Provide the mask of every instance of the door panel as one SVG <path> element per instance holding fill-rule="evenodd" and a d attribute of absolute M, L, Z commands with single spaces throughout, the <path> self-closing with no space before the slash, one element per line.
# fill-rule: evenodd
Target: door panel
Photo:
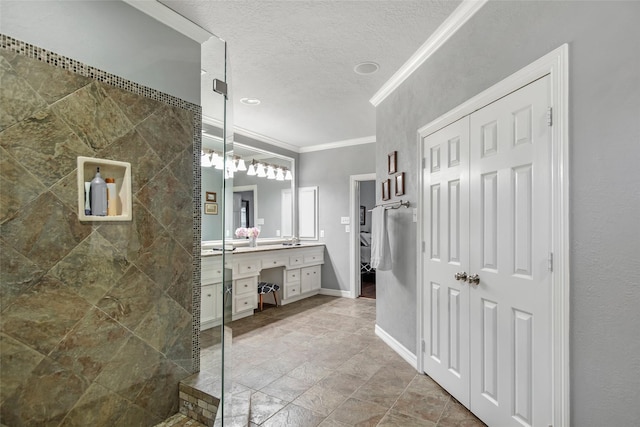
<path fill-rule="evenodd" d="M 551 245 L 550 190 L 551 139 L 546 117 L 550 91 L 548 75 L 526 86 L 423 139 L 423 152 L 427 157 L 423 173 L 424 237 L 427 246 L 424 255 L 423 307 L 431 311 L 424 314 L 425 349 L 422 354 L 424 371 L 487 424 L 493 426 L 547 426 L 552 424 L 551 274 L 548 270 L 548 258 Z M 455 273 L 463 272 L 480 277 L 478 285 L 454 279 Z"/>
<path fill-rule="evenodd" d="M 547 264 L 550 245 L 550 170 L 550 133 L 546 121 L 549 92 L 549 77 L 544 77 L 470 115 L 470 255 L 469 274 L 479 274 L 480 284 L 470 286 L 470 352 L 471 358 L 470 409 L 489 425 L 551 425 L 551 284 Z M 474 324 L 482 325 L 481 330 L 474 330 Z"/>
<path fill-rule="evenodd" d="M 463 404 L 468 405 L 469 397 L 469 324 L 468 287 L 465 282 L 456 280 L 453 276 L 468 267 L 468 200 L 468 116 L 423 140 L 423 151 L 427 156 L 424 174 L 424 199 L 426 204 L 425 233 L 424 240 L 427 245 L 424 255 L 425 269 L 429 271 L 429 280 L 424 282 L 424 307 L 430 307 L 430 313 L 424 316 L 424 330 L 430 334 L 425 339 L 423 358 L 425 371 Z"/>

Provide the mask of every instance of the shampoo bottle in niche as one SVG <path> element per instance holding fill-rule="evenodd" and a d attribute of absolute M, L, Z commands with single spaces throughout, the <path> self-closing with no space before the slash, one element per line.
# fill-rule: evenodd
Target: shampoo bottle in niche
<path fill-rule="evenodd" d="M 105 178 L 106 185 L 107 189 L 107 216 L 117 216 L 117 202 L 118 200 L 116 190 L 116 184 L 114 178 Z"/>
<path fill-rule="evenodd" d="M 95 176 L 91 182 L 91 209 L 92 215 L 97 216 L 107 216 L 107 189 L 106 182 L 102 178 L 100 174 L 100 169 L 98 166 L 97 171 Z"/>

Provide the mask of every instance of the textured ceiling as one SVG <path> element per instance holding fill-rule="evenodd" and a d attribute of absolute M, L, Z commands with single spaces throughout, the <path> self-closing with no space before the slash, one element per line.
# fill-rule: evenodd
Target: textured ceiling
<path fill-rule="evenodd" d="M 366 137 L 375 135 L 375 109 L 368 101 L 381 87 L 413 54 L 460 3 L 459 1 L 432 0 L 402 1 L 212 1 L 192 0 L 180 1 L 160 0 L 168 7 L 228 42 L 233 120 L 235 126 L 296 146 L 302 147 Z M 210 88 L 212 77 L 222 77 L 220 62 L 223 48 L 218 41 L 206 42 L 203 68 L 209 72 L 203 78 L 205 88 Z M 203 93 L 203 113 L 210 116 L 221 116 L 219 97 L 215 97 L 207 89 Z M 371 75 L 357 75 L 352 68 L 362 61 L 374 61 L 381 65 L 379 71 Z M 260 106 L 245 106 L 238 101 L 245 97 L 259 98 Z"/>

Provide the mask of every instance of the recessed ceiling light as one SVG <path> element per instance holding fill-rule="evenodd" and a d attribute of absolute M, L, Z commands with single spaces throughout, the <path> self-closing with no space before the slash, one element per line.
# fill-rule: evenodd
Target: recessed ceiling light
<path fill-rule="evenodd" d="M 208 72 L 206 70 L 202 69 L 201 70 L 201 75 L 204 75 Z"/>
<path fill-rule="evenodd" d="M 253 106 L 258 105 L 262 102 L 259 99 L 255 98 L 243 98 L 239 101 L 243 104 Z"/>
<path fill-rule="evenodd" d="M 358 64 L 354 67 L 354 70 L 357 74 L 364 75 L 372 74 L 378 71 L 380 65 L 374 62 L 368 61 L 367 62 L 363 62 Z"/>

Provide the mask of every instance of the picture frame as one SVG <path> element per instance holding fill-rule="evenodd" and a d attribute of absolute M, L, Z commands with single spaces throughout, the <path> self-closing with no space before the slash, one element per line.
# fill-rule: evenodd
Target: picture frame
<path fill-rule="evenodd" d="M 208 215 L 218 215 L 218 204 L 216 203 L 205 203 L 204 206 L 204 213 Z"/>
<path fill-rule="evenodd" d="M 405 194 L 405 183 L 404 185 L 405 179 L 405 173 L 403 172 L 395 176 L 395 195 L 397 196 L 401 196 Z"/>
<path fill-rule="evenodd" d="M 388 154 L 388 174 L 391 175 L 396 173 L 397 171 L 397 151 L 394 151 Z"/>
<path fill-rule="evenodd" d="M 360 206 L 360 225 L 365 225 L 366 223 L 366 207 L 364 206 Z"/>
<path fill-rule="evenodd" d="M 217 202 L 217 196 L 216 192 L 208 192 L 207 190 L 205 200 L 207 202 Z"/>
<path fill-rule="evenodd" d="M 390 200 L 391 196 L 390 189 L 391 191 L 391 181 L 390 179 L 386 179 L 386 180 L 382 182 L 382 200 L 387 201 L 385 200 Z"/>

